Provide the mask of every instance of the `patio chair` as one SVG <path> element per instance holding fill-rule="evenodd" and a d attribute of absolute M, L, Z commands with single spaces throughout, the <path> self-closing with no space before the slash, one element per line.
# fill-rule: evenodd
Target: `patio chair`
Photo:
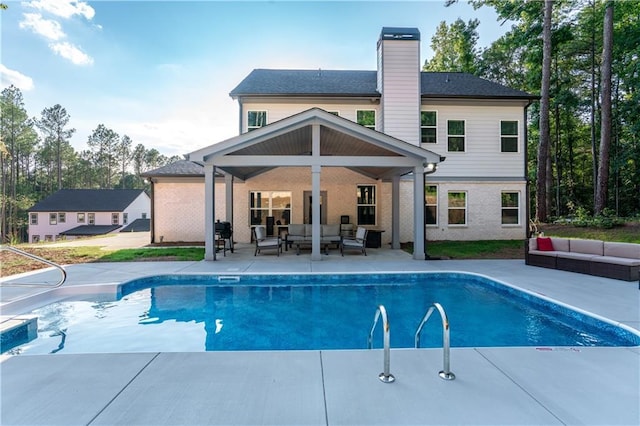
<path fill-rule="evenodd" d="M 274 237 L 267 237 L 266 232 L 266 227 L 263 225 L 259 225 L 254 228 L 254 232 L 256 248 L 254 254 L 255 257 L 261 250 L 268 249 L 276 249 L 277 255 L 282 252 L 282 241 L 280 236 Z"/>
<path fill-rule="evenodd" d="M 347 238 L 343 237 L 341 241 L 340 246 L 341 255 L 344 256 L 344 249 L 356 249 L 360 250 L 362 254 L 366 255 L 366 242 L 368 230 L 363 227 L 358 227 L 354 238 Z"/>

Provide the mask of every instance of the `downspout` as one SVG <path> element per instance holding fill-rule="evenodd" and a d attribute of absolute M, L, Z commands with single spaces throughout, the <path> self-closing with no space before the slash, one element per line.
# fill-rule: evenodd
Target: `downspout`
<path fill-rule="evenodd" d="M 530 216 L 530 182 L 528 176 L 528 128 L 527 113 L 528 107 L 533 103 L 530 99 L 524 108 L 524 115 L 523 119 L 524 127 L 524 172 L 526 205 L 525 210 L 526 219 L 525 230 L 525 237 L 526 239 L 530 238 L 531 234 L 531 230 L 529 224 L 531 219 Z"/>
<path fill-rule="evenodd" d="M 423 199 L 422 201 L 424 210 L 424 203 L 426 199 L 426 191 L 427 175 L 434 174 L 437 170 L 437 164 L 435 164 L 432 169 L 423 173 L 424 175 L 423 182 L 424 180 L 423 195 Z M 425 260 L 430 260 L 432 259 L 429 255 L 427 251 L 427 236 L 426 227 L 427 223 L 426 222 L 427 219 L 426 214 L 423 217 L 424 241 L 424 252 Z M 444 161 L 445 157 L 441 157 L 439 160 Z"/>
<path fill-rule="evenodd" d="M 154 206 L 155 204 L 154 189 L 154 183 L 153 178 L 149 177 L 150 189 L 150 197 L 151 201 L 150 206 L 150 242 L 155 244 L 155 213 L 154 215 L 155 210 Z"/>

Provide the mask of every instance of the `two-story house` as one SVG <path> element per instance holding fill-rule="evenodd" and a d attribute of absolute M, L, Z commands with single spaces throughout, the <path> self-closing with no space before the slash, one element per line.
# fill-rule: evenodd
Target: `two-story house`
<path fill-rule="evenodd" d="M 78 237 L 100 235 L 121 230 L 137 220 L 147 219 L 150 212 L 150 198 L 143 189 L 62 189 L 37 203 L 29 209 L 29 241 L 33 243 L 44 241 L 54 241 L 61 238 L 72 239 Z"/>
<path fill-rule="evenodd" d="M 420 72 L 420 33 L 417 28 L 383 28 L 377 44 L 377 71 L 254 69 L 229 95 L 238 101 L 240 135 L 190 153 L 186 160 L 143 174 L 153 182 L 152 240 L 174 241 L 205 241 L 207 259 L 214 259 L 214 220 L 232 221 L 235 241 L 251 241 L 251 227 L 260 224 L 310 223 L 315 224 L 348 222 L 382 231 L 382 247 L 399 248 L 401 242 L 414 241 L 414 259 L 424 259 L 424 240 L 524 239 L 528 225 L 526 167 L 526 109 L 538 97 L 464 73 Z M 321 259 L 319 236 L 312 246 L 312 259 Z"/>

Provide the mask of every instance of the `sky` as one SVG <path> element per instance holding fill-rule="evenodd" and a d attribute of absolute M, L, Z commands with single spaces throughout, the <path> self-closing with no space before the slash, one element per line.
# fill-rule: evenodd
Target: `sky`
<path fill-rule="evenodd" d="M 229 97 L 229 92 L 255 68 L 376 70 L 376 46 L 382 27 L 417 27 L 421 33 L 421 62 L 432 57 L 431 39 L 439 22 L 479 18 L 479 47 L 486 47 L 508 30 L 507 25 L 501 25 L 491 8 L 474 9 L 463 0 L 447 8 L 442 1 L 205 1 L 106 1 L 51 0 L 3 1 L 10 8 L 0 12 L 0 69 L 2 90 L 12 84 L 21 90 L 28 115 L 38 119 L 44 109 L 60 104 L 71 117 L 69 127 L 77 129 L 70 142 L 77 151 L 87 149 L 87 137 L 101 124 L 133 140 L 133 146 L 140 144 L 168 156 L 185 154 L 238 135 L 238 103 Z"/>

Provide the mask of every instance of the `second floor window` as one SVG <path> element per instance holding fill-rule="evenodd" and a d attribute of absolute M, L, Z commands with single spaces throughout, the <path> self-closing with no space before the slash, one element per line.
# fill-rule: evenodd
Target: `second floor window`
<path fill-rule="evenodd" d="M 49 213 L 50 217 L 49 221 L 50 225 L 57 225 L 57 213 Z"/>
<path fill-rule="evenodd" d="M 38 223 L 38 214 L 36 213 L 31 213 L 30 216 L 30 224 L 33 225 L 37 225 Z"/>
<path fill-rule="evenodd" d="M 91 225 L 95 225 L 95 213 L 88 213 L 88 224 Z"/>
<path fill-rule="evenodd" d="M 357 110 L 356 115 L 357 123 L 364 126 L 375 130 L 375 110 Z"/>
<path fill-rule="evenodd" d="M 357 185 L 357 225 L 376 225 L 376 185 Z"/>
<path fill-rule="evenodd" d="M 449 152 L 465 152 L 465 122 L 462 120 L 447 120 L 447 132 L 448 148 L 447 148 Z"/>
<path fill-rule="evenodd" d="M 119 213 L 112 213 L 112 225 L 118 225 L 119 223 Z"/>
<path fill-rule="evenodd" d="M 518 121 L 500 121 L 501 145 L 501 152 L 518 152 Z"/>
<path fill-rule="evenodd" d="M 421 143 L 437 143 L 437 139 L 436 126 L 437 115 L 436 111 L 421 111 Z"/>
<path fill-rule="evenodd" d="M 61 223 L 66 223 L 66 213 L 62 212 L 59 212 L 58 215 L 58 222 Z"/>
<path fill-rule="evenodd" d="M 85 213 L 77 213 L 77 223 L 85 223 Z"/>
<path fill-rule="evenodd" d="M 128 224 L 128 213 L 124 212 L 123 215 L 123 223 L 124 225 Z"/>
<path fill-rule="evenodd" d="M 266 111 L 248 111 L 247 131 L 252 131 L 262 127 L 266 126 L 267 122 L 266 121 L 267 115 Z"/>

